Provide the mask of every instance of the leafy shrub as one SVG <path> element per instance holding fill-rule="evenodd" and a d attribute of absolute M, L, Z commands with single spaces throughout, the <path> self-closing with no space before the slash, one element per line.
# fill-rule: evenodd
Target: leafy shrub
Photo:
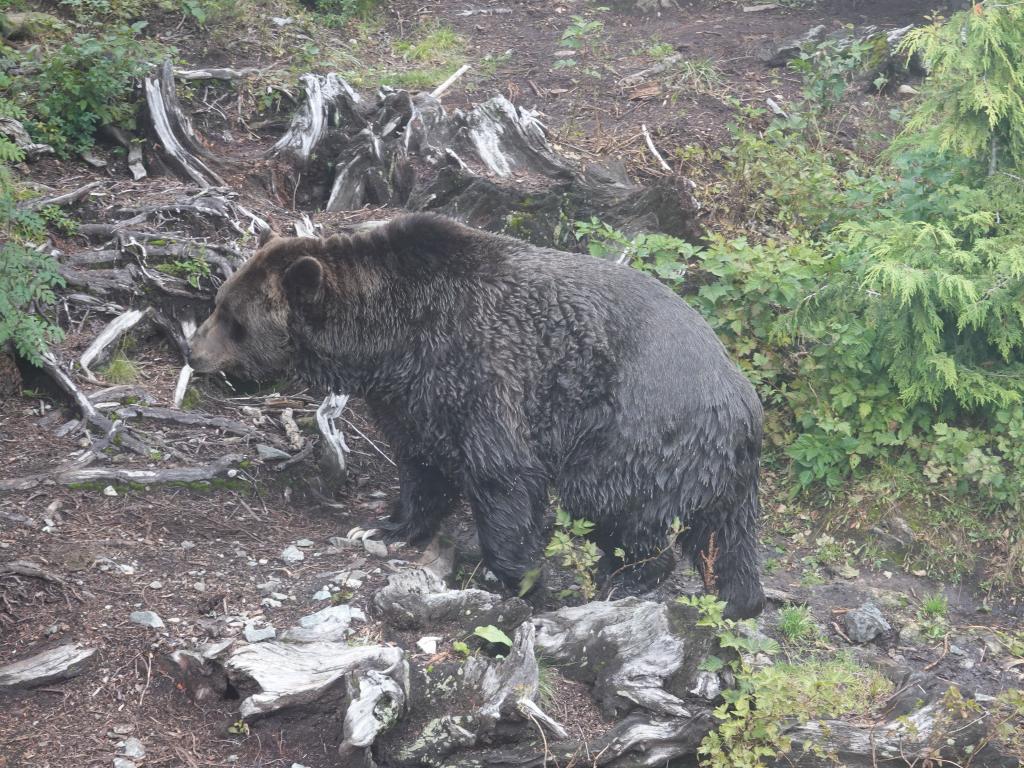
<path fill-rule="evenodd" d="M 86 33 L 75 35 L 73 39 L 44 57 L 37 74 L 19 78 L 10 85 L 10 89 L 24 94 L 29 119 L 25 125 L 37 140 L 51 144 L 61 157 L 92 147 L 96 130 L 107 123 L 129 129 L 134 128 L 137 104 L 134 94 L 136 82 L 152 68 L 153 62 L 166 55 L 166 50 L 152 42 L 140 40 L 137 36 L 145 26 L 145 21 L 128 26 L 116 25 L 98 35 Z"/>
<path fill-rule="evenodd" d="M 64 284 L 55 261 L 49 253 L 32 247 L 32 243 L 42 241 L 45 236 L 45 223 L 41 215 L 17 208 L 17 191 L 7 164 L 23 160 L 23 152 L 4 137 L 0 136 L 0 347 L 11 341 L 18 353 L 34 364 L 41 364 L 41 356 L 49 344 L 59 340 L 62 335 L 60 328 L 38 313 L 55 300 L 53 288 Z M 19 117 L 21 111 L 0 97 L 0 115 Z"/>

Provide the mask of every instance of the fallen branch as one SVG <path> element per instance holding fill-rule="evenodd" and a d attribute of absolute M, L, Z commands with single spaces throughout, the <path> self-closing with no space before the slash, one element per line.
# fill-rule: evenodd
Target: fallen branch
<path fill-rule="evenodd" d="M 189 411 L 183 411 L 168 408 L 131 405 L 117 409 L 116 414 L 123 419 L 138 418 L 144 418 L 169 421 L 189 426 L 213 427 L 234 434 L 247 437 L 254 436 L 255 432 L 251 427 L 243 423 L 224 417 Z"/>
<path fill-rule="evenodd" d="M 26 211 L 37 211 L 50 206 L 62 206 L 72 204 L 80 200 L 85 197 L 95 189 L 102 186 L 104 182 L 100 181 L 94 181 L 82 186 L 70 192 L 59 195 L 32 199 L 24 201 L 18 204 L 18 209 Z"/>
<path fill-rule="evenodd" d="M 144 485 L 178 482 L 186 483 L 207 481 L 232 470 L 232 466 L 244 460 L 245 456 L 241 454 L 228 454 L 209 464 L 195 467 L 176 467 L 160 469 L 136 469 L 120 467 L 102 467 L 73 469 L 40 474 L 8 480 L 0 480 L 0 491 L 28 490 L 44 483 L 63 485 L 98 482 L 117 483 L 134 483 Z"/>
<path fill-rule="evenodd" d="M 120 427 L 98 411 L 89 398 L 74 382 L 68 374 L 59 364 L 52 352 L 48 351 L 42 356 L 43 368 L 64 392 L 72 397 L 86 421 L 101 430 L 107 437 L 111 437 L 120 431 Z M 136 438 L 122 432 L 118 437 L 121 445 L 146 458 L 150 458 L 153 452 L 151 448 Z M 0 490 L 5 488 L 0 484 Z"/>
<path fill-rule="evenodd" d="M 333 479 L 340 480 L 346 476 L 346 462 L 344 454 L 349 452 L 343 433 L 336 424 L 336 420 L 340 418 L 350 397 L 333 393 L 326 397 L 316 411 L 316 419 L 318 428 L 324 439 L 324 449 L 321 458 L 321 462 L 326 473 Z"/>
<path fill-rule="evenodd" d="M 216 80 L 238 80 L 260 72 L 259 68 L 245 67 L 238 69 L 219 67 L 210 67 L 191 70 L 175 69 L 174 74 L 175 78 L 186 81 L 211 79 Z"/>
<path fill-rule="evenodd" d="M 623 78 L 619 82 L 620 85 L 626 87 L 635 85 L 645 80 L 654 75 L 661 74 L 676 64 L 682 61 L 684 57 L 681 53 L 675 53 L 666 57 L 656 64 L 650 67 Z"/>

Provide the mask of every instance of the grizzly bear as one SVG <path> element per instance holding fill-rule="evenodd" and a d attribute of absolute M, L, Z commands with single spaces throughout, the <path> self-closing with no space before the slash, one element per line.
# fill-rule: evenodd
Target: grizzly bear
<path fill-rule="evenodd" d="M 435 533 L 443 517 L 463 498 L 471 507 L 486 565 L 513 591 L 538 564 L 551 487 L 570 516 L 590 520 L 605 557 L 602 566 L 618 594 L 643 592 L 662 580 L 674 562 L 667 540 L 676 518 L 685 526 L 679 540 L 708 584 L 715 584 L 730 617 L 756 616 L 763 604 L 757 541 L 759 460 L 763 413 L 756 393 L 702 317 L 670 289 L 637 269 L 588 256 L 535 247 L 508 237 L 478 231 L 435 215 L 405 215 L 369 231 L 320 239 L 274 238 L 261 249 L 219 289 L 215 309 L 193 338 L 190 363 L 197 372 L 240 371 L 259 378 L 295 370 L 313 387 L 362 397 L 399 463 L 400 493 L 386 528 L 390 539 L 421 542 Z"/>

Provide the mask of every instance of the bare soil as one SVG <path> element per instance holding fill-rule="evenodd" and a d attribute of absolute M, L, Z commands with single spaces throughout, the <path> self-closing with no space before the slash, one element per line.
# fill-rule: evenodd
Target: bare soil
<path fill-rule="evenodd" d="M 303 717 L 255 722 L 248 736 L 227 730 L 237 719 L 237 700 L 194 703 L 160 664 L 167 652 L 236 632 L 245 619 L 267 619 L 280 629 L 322 605 L 311 598 L 333 575 L 355 567 L 369 574 L 350 602 L 366 610 L 370 595 L 386 580 L 389 564 L 357 550 L 331 548 L 327 541 L 357 526 L 371 528 L 397 490 L 397 473 L 381 453 L 388 452 L 355 402 L 348 417 L 364 436 L 351 432 L 350 479 L 328 499 L 318 481 L 316 464 L 307 460 L 280 474 L 256 461 L 235 479 L 205 487 L 97 488 L 39 487 L 29 492 L 0 494 L 0 561 L 29 560 L 64 578 L 64 586 L 12 575 L 0 575 L 0 665 L 71 640 L 99 649 L 98 658 L 80 677 L 31 691 L 0 694 L 0 768 L 79 768 L 109 766 L 125 733 L 139 737 L 148 749 L 143 766 L 336 766 L 330 731 Z M 598 76 L 554 67 L 561 33 L 584 2 L 535 0 L 477 4 L 401 0 L 389 3 L 380 35 L 397 38 L 426 23 L 449 24 L 467 40 L 470 60 L 510 53 L 490 76 L 469 75 L 443 97 L 447 108 L 468 107 L 498 92 L 541 111 L 559 147 L 586 158 L 621 157 L 638 178 L 660 173 L 639 131 L 643 123 L 675 169 L 684 165 L 675 151 L 690 144 L 711 149 L 724 144 L 735 109 L 725 98 L 761 107 L 769 96 L 783 103 L 800 89 L 796 74 L 762 65 L 760 53 L 819 24 L 893 27 L 923 20 L 930 0 L 826 0 L 804 8 L 749 12 L 733 2 L 684 1 L 654 18 L 611 11 L 601 14 L 607 33 L 594 55 Z M 907 646 L 894 637 L 861 653 L 939 671 L 969 688 L 993 692 L 1020 682 L 1018 673 L 982 642 L 990 628 L 1019 629 L 1020 606 L 1008 601 L 981 612 L 986 597 L 972 588 L 931 582 L 891 566 L 861 569 L 856 579 L 826 573 L 824 585 L 801 584 L 804 568 L 790 537 L 768 531 L 766 544 L 780 567 L 765 582 L 807 603 L 823 631 L 823 647 L 842 648 L 841 612 L 874 598 L 891 617 L 911 617 L 923 596 L 942 591 L 950 598 L 949 631 L 944 640 Z M 288 115 L 256 114 L 251 90 L 196 87 L 188 103 L 214 151 L 236 162 L 226 176 L 245 204 L 284 231 L 297 217 L 287 189 L 268 188 L 257 157 L 276 140 Z M 79 433 L 57 439 L 52 429 L 78 415 L 39 372 L 23 366 L 24 388 L 0 408 L 0 477 L 15 477 L 52 468 L 78 447 Z M 167 176 L 132 183 L 118 154 L 101 147 L 110 164 L 104 172 L 73 161 L 42 160 L 26 170 L 26 178 L 58 189 L 71 189 L 94 177 L 108 182 L 103 194 L 74 213 L 83 221 L 103 221 L 106 208 L 173 199 L 184 187 Z M 262 19 L 249 20 L 236 31 L 236 45 L 225 45 L 225 30 L 205 34 L 170 16 L 151 20 L 157 36 L 177 44 L 188 64 L 274 68 L 298 92 L 294 73 L 285 72 L 290 52 L 268 48 Z M 647 91 L 619 87 L 620 78 L 649 66 L 651 41 L 663 41 L 690 58 L 711 60 L 722 78 L 711 88 L 653 86 Z M 128 353 L 140 370 L 139 383 L 162 404 L 168 405 L 181 362 L 176 351 L 156 333 L 140 335 Z M 575 733 L 596 734 L 603 725 L 581 686 L 555 674 L 551 713 Z M 238 439 L 209 430 L 152 424 L 158 435 L 199 461 L 229 452 Z M 201 410 L 245 420 L 244 405 L 266 406 L 268 392 L 242 397 L 212 379 L 200 382 Z M 105 317 L 61 310 L 68 336 L 59 353 L 67 360 L 75 358 L 102 328 Z M 315 407 L 299 385 L 282 381 L 271 416 L 290 403 L 301 419 Z M 278 577 L 288 598 L 280 608 L 263 608 L 256 585 Z M 682 568 L 654 596 L 664 598 L 699 588 L 692 573 Z M 886 97 L 854 97 L 851 112 L 882 115 L 891 104 Z M 327 229 L 353 219 L 387 217 L 391 212 L 365 211 L 342 215 L 312 214 Z M 129 623 L 128 614 L 140 608 L 158 612 L 167 628 L 155 631 Z M 302 563 L 285 566 L 279 553 L 300 538 L 314 541 Z M 371 620 L 357 632 L 365 640 L 398 642 Z M 348 49 L 350 30 L 318 31 L 322 39 Z M 54 244 L 68 255 L 86 248 L 81 238 L 69 237 Z M 510 8 L 511 14 L 460 16 L 469 7 Z M 415 560 L 418 549 L 393 550 L 391 558 Z M 777 605 L 761 621 L 773 633 Z M 769 476 L 767 504 L 776 506 Z M 958 644 L 969 656 L 950 652 Z M 456 524 L 470 530 L 464 515 Z"/>

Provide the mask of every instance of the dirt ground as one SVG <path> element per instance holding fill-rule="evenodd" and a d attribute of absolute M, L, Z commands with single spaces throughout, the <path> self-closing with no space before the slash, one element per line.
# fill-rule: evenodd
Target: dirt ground
<path fill-rule="evenodd" d="M 349 412 L 350 476 L 345 486 L 325 495 L 309 459 L 279 473 L 256 460 L 231 480 L 205 487 L 96 488 L 39 487 L 0 495 L 0 563 L 27 559 L 61 579 L 57 583 L 0 572 L 0 665 L 72 640 L 99 651 L 81 676 L 26 692 L 0 694 L 0 768 L 80 768 L 111 765 L 121 740 L 130 733 L 146 745 L 145 766 L 333 766 L 334 744 L 275 719 L 253 724 L 250 735 L 228 732 L 237 717 L 237 700 L 194 702 L 160 664 L 167 652 L 238 632 L 244 621 L 265 619 L 281 627 L 321 606 L 312 596 L 335 574 L 356 568 L 367 574 L 349 602 L 366 610 L 369 597 L 387 579 L 389 561 L 328 542 L 357 526 L 371 528 L 397 490 L 397 476 L 383 445 L 355 402 Z M 921 21 L 933 2 L 828 1 L 747 13 L 739 3 L 692 1 L 648 18 L 612 10 L 601 15 L 607 34 L 597 55 L 599 76 L 553 68 L 569 18 L 587 7 L 579 2 L 450 3 L 437 0 L 389 3 L 380 35 L 400 36 L 419 24 L 444 22 L 469 41 L 468 58 L 503 57 L 492 75 L 469 75 L 443 97 L 446 108 L 468 107 L 498 92 L 541 112 L 558 146 L 585 157 L 621 157 L 639 178 L 660 173 L 640 133 L 644 123 L 674 168 L 683 164 L 677 151 L 690 144 L 711 149 L 725 142 L 735 109 L 725 96 L 754 107 L 771 97 L 783 103 L 799 91 L 798 75 L 762 64 L 762 52 L 815 26 L 874 25 L 885 28 Z M 857 653 L 880 664 L 895 657 L 991 693 L 1020 681 L 1004 659 L 986 661 L 990 629 L 1019 627 L 1019 607 L 1005 601 L 978 611 L 986 600 L 969 586 L 940 585 L 890 566 L 861 568 L 855 577 L 825 570 L 823 584 L 806 583 L 802 550 L 791 537 L 769 530 L 765 546 L 775 566 L 765 583 L 808 603 L 822 631 L 825 647 L 845 647 L 838 622 L 843 612 L 872 598 L 893 615 L 911 616 L 922 596 L 943 591 L 951 602 L 949 634 L 930 643 L 902 644 L 895 638 Z M 237 162 L 228 176 L 244 204 L 285 231 L 298 216 L 284 191 L 273 194 L 259 183 L 259 155 L 281 134 L 282 120 L 253 118 L 247 96 L 216 97 L 197 88 L 188 103 L 214 151 Z M 77 414 L 44 376 L 23 366 L 24 385 L 0 410 L 0 477 L 18 477 L 53 468 L 79 447 L 80 431 L 58 438 L 52 430 Z M 78 161 L 41 160 L 30 168 L 30 180 L 67 190 L 94 178 L 105 181 L 104 193 L 73 213 L 83 221 L 102 221 L 108 208 L 172 198 L 185 188 L 167 176 L 132 182 L 119 156 L 107 148 L 108 168 L 98 172 Z M 619 79 L 651 65 L 651 41 L 662 41 L 691 58 L 710 60 L 722 77 L 712 87 L 638 90 L 619 87 Z M 200 382 L 200 411 L 249 420 L 242 407 L 257 406 L 273 420 L 289 405 L 301 421 L 316 405 L 299 384 L 283 383 L 277 397 L 266 391 L 244 396 L 211 379 Z M 168 18 L 156 25 L 158 35 L 178 46 L 189 65 L 285 67 L 287 55 L 266 53 L 255 44 L 224 48 Z M 139 369 L 138 383 L 161 405 L 168 405 L 182 360 L 155 330 L 139 336 L 129 354 Z M 246 446 L 219 431 L 162 424 L 146 427 L 198 463 Z M 104 316 L 63 308 L 61 317 L 69 333 L 59 352 L 68 361 L 82 352 L 105 322 Z M 555 692 L 556 717 L 580 725 L 595 717 L 578 685 L 565 682 Z M 865 96 L 850 103 L 851 111 L 883 115 L 891 104 L 886 97 Z M 656 594 L 665 597 L 698 587 L 692 573 L 682 570 Z M 281 580 L 281 607 L 265 607 L 258 586 L 274 576 Z M 156 610 L 167 626 L 156 631 L 129 622 L 131 611 Z M 288 566 L 279 557 L 286 547 L 307 538 L 304 561 Z M 311 215 L 328 228 L 342 220 L 390 215 L 366 211 L 342 216 Z M 358 626 L 357 639 L 391 642 L 372 621 Z M 469 7 L 509 8 L 510 14 L 460 16 Z M 67 255 L 86 249 L 80 237 L 54 243 Z M 349 49 L 347 29 L 318 33 Z M 982 655 L 969 667 L 951 645 Z M 416 559 L 418 549 L 392 550 L 389 558 Z M 772 633 L 778 604 L 773 604 L 761 622 Z M 768 477 L 767 504 L 778 506 Z"/>

